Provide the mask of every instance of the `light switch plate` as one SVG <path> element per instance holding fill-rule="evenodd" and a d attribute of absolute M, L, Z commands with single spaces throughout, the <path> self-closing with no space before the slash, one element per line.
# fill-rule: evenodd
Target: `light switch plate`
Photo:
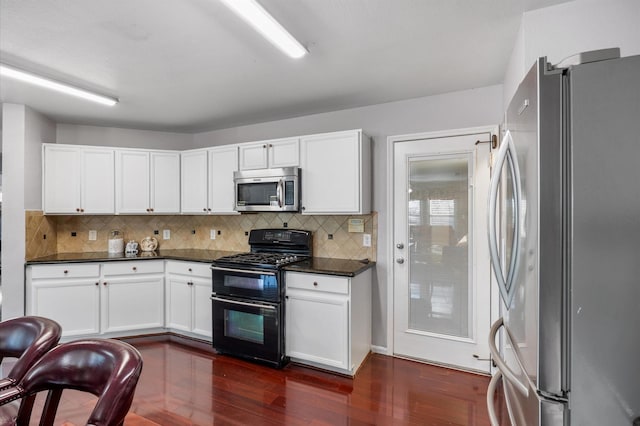
<path fill-rule="evenodd" d="M 216 238 L 216 230 L 214 229 L 210 229 L 210 238 L 211 240 L 215 240 Z"/>
<path fill-rule="evenodd" d="M 94 241 L 97 240 L 97 231 L 95 230 L 89 230 L 88 238 L 90 241 Z"/>
<path fill-rule="evenodd" d="M 164 230 L 163 231 L 163 239 L 165 240 L 169 240 L 170 238 L 170 230 L 166 229 Z"/>
<path fill-rule="evenodd" d="M 364 247 L 371 247 L 371 234 L 363 234 L 363 243 L 362 243 Z"/>

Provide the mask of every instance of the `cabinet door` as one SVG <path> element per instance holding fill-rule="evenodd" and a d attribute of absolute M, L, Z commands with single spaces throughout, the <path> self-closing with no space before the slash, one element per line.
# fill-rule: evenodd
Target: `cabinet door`
<path fill-rule="evenodd" d="M 164 152 L 152 151 L 150 155 L 150 207 L 152 213 L 180 213 L 180 152 Z"/>
<path fill-rule="evenodd" d="M 43 162 L 44 166 L 43 179 L 43 208 L 45 213 L 61 213 L 65 214 L 78 213 L 81 207 L 80 192 L 81 179 L 80 154 L 80 149 L 74 147 L 45 145 L 43 149 Z"/>
<path fill-rule="evenodd" d="M 97 334 L 100 332 L 100 294 L 99 278 L 76 280 L 70 279 L 62 281 L 48 280 L 33 280 L 29 285 L 27 301 L 27 315 L 36 315 L 53 319 L 61 325 L 63 337 Z"/>
<path fill-rule="evenodd" d="M 289 138 L 280 140 L 267 142 L 268 154 L 268 162 L 270 168 L 295 167 L 300 164 L 299 147 L 299 138 Z"/>
<path fill-rule="evenodd" d="M 210 338 L 212 338 L 212 302 L 210 298 L 212 291 L 212 279 L 196 278 L 192 279 L 193 311 L 193 318 L 192 331 L 200 335 Z"/>
<path fill-rule="evenodd" d="M 235 188 L 233 178 L 233 173 L 238 170 L 238 148 L 235 144 L 231 146 L 209 149 L 209 207 L 212 212 L 217 213 L 226 213 L 239 214 L 234 210 L 235 202 Z"/>
<path fill-rule="evenodd" d="M 103 294 L 102 307 L 102 332 L 113 332 L 160 327 L 164 327 L 164 280 L 162 276 L 152 275 L 137 275 L 135 276 L 105 277 L 102 287 Z"/>
<path fill-rule="evenodd" d="M 267 142 L 258 142 L 256 143 L 245 143 L 239 145 L 239 169 L 244 170 L 263 169 L 268 167 L 268 157 Z"/>
<path fill-rule="evenodd" d="M 84 148 L 81 152 L 82 181 L 81 186 L 81 190 L 82 212 L 86 214 L 115 214 L 115 174 L 114 153 L 114 149 Z"/>
<path fill-rule="evenodd" d="M 191 279 L 188 277 L 176 275 L 169 275 L 167 283 L 167 299 L 166 310 L 167 314 L 166 323 L 166 327 L 179 330 L 188 331 L 192 331 L 192 318 L 193 314 L 192 305 L 192 285 L 190 285 Z"/>
<path fill-rule="evenodd" d="M 363 206 L 362 200 L 363 192 L 370 191 L 370 186 L 361 181 L 361 177 L 370 181 L 369 173 L 363 173 L 363 157 L 361 147 L 361 131 L 350 131 L 301 137 L 301 175 L 303 204 L 302 209 L 303 214 L 362 214 L 369 213 L 370 206 Z"/>
<path fill-rule="evenodd" d="M 287 289 L 286 304 L 286 351 L 288 356 L 324 365 L 347 370 L 349 369 L 349 301 L 348 297 L 317 292 L 291 290 Z"/>
<path fill-rule="evenodd" d="M 143 151 L 116 150 L 116 212 L 127 214 L 150 213 L 149 178 L 149 152 Z"/>
<path fill-rule="evenodd" d="M 207 156 L 208 154 L 206 150 L 197 150 L 199 151 L 185 152 L 181 154 L 181 213 L 206 213 L 208 206 L 208 169 Z"/>

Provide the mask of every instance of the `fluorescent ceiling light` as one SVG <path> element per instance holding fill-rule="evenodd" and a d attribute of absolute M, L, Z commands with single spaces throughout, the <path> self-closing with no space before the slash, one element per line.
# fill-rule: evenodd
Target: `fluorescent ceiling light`
<path fill-rule="evenodd" d="M 118 99 L 98 94 L 63 83 L 33 74 L 13 67 L 5 64 L 0 64 L 0 75 L 12 78 L 32 84 L 51 89 L 88 100 L 110 106 L 115 105 L 119 101 Z"/>
<path fill-rule="evenodd" d="M 307 50 L 255 0 L 221 0 L 226 6 L 232 10 L 251 25 L 267 39 L 286 54 L 293 58 L 300 58 L 306 54 Z"/>

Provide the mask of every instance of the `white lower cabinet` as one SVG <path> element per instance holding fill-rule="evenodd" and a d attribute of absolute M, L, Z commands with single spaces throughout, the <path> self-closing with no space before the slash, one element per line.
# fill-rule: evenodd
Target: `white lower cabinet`
<path fill-rule="evenodd" d="M 27 268 L 26 315 L 37 315 L 53 319 L 61 325 L 64 336 L 74 336 L 98 334 L 100 330 L 100 268 L 98 264 L 58 264 L 54 265 L 45 265 L 31 266 Z"/>
<path fill-rule="evenodd" d="M 107 263 L 103 266 L 104 279 L 102 283 L 103 296 L 101 301 L 102 323 L 101 331 L 105 333 L 129 331 L 164 327 L 164 261 L 158 261 L 130 261 Z"/>
<path fill-rule="evenodd" d="M 26 270 L 26 314 L 48 317 L 60 323 L 63 337 L 88 336 L 104 334 L 125 335 L 133 331 L 147 331 L 153 329 L 161 329 L 164 325 L 164 261 L 131 261 L 99 263 L 65 263 L 45 265 L 29 265 Z"/>
<path fill-rule="evenodd" d="M 287 356 L 293 361 L 350 375 L 354 375 L 370 351 L 371 341 L 371 269 L 353 277 L 347 277 L 318 274 L 291 272 L 286 272 L 286 321 L 285 344 Z"/>
<path fill-rule="evenodd" d="M 181 332 L 210 340 L 212 339 L 212 307 L 210 298 L 212 290 L 212 278 L 210 268 L 208 264 L 197 262 L 167 261 L 166 300 L 166 327 Z"/>

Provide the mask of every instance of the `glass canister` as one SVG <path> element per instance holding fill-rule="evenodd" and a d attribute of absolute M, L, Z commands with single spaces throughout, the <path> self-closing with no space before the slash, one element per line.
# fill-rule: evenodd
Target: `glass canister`
<path fill-rule="evenodd" d="M 122 231 L 118 230 L 112 230 L 109 232 L 108 247 L 108 253 L 112 254 L 121 253 L 124 251 L 124 240 Z"/>

